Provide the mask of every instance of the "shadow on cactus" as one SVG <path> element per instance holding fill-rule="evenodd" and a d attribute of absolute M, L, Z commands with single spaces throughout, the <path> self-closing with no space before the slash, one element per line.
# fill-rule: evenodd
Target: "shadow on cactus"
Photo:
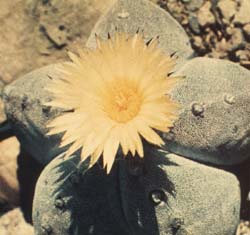
<path fill-rule="evenodd" d="M 133 157 L 130 155 L 125 159 L 121 157 L 117 159 L 112 171 L 108 176 L 98 163 L 89 170 L 87 163 L 81 163 L 79 153 L 67 159 L 63 159 L 63 155 L 53 160 L 51 164 L 46 168 L 42 174 L 40 181 L 44 182 L 42 187 L 40 185 L 38 194 L 42 192 L 42 196 L 48 205 L 46 207 L 51 209 L 43 212 L 44 208 L 36 208 L 33 215 L 35 217 L 38 211 L 41 223 L 41 228 L 52 229 L 55 234 L 147 234 L 160 234 L 155 213 L 155 207 L 161 206 L 161 203 L 168 205 L 168 196 L 175 197 L 175 189 L 173 184 L 166 173 L 161 167 L 165 165 L 171 166 L 178 166 L 166 157 L 163 152 L 157 152 L 146 148 L 145 162 L 138 156 Z M 151 188 L 144 187 L 149 184 L 154 186 Z M 154 177 L 150 176 L 153 171 Z M 43 214 L 46 214 L 46 218 L 44 218 Z"/>

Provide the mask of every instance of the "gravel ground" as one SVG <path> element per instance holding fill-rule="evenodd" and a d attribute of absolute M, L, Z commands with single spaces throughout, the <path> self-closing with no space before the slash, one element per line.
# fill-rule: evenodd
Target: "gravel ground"
<path fill-rule="evenodd" d="M 249 15 L 250 4 L 250 0 L 157 0 L 153 0 L 156 2 L 163 8 L 169 11 L 174 17 L 184 28 L 190 37 L 192 45 L 198 56 L 205 56 L 215 58 L 227 59 L 239 63 L 250 70 L 250 13 Z"/>
<path fill-rule="evenodd" d="M 237 235 L 250 235 L 250 221 L 241 221 L 241 222 L 238 227 L 236 234 Z"/>
<path fill-rule="evenodd" d="M 25 222 L 21 210 L 18 208 L 16 208 L 6 213 L 1 217 L 0 218 L 0 234 L 3 235 L 32 235 L 34 234 L 33 227 Z"/>

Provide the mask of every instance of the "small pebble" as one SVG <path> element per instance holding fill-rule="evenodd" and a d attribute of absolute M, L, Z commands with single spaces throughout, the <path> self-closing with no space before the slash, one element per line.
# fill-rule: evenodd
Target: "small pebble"
<path fill-rule="evenodd" d="M 215 18 L 211 11 L 210 12 L 211 6 L 211 2 L 206 2 L 200 9 L 198 13 L 198 21 L 200 25 L 201 26 L 203 27 L 214 24 L 215 22 Z"/>
<path fill-rule="evenodd" d="M 250 42 L 250 23 L 248 24 L 247 24 L 243 27 L 243 31 L 247 40 Z"/>
<path fill-rule="evenodd" d="M 233 0 L 220 0 L 217 5 L 219 10 L 221 13 L 223 17 L 223 21 L 226 23 L 229 23 L 235 14 L 236 13 L 236 9 L 237 3 Z"/>
<path fill-rule="evenodd" d="M 250 21 L 250 16 L 249 12 L 250 6 L 250 1 L 248 0 L 241 0 L 240 8 L 235 15 L 235 17 L 234 21 L 236 24 L 243 25 L 248 24 Z"/>
<path fill-rule="evenodd" d="M 238 59 L 242 61 L 247 61 L 249 56 L 249 55 L 246 50 L 238 50 L 238 52 L 237 50 L 235 54 Z"/>
<path fill-rule="evenodd" d="M 190 29 L 194 32 L 192 33 L 199 34 L 200 34 L 200 27 L 196 16 L 192 15 L 189 17 L 189 25 Z"/>
<path fill-rule="evenodd" d="M 204 0 L 194 0 L 190 1 L 187 5 L 186 8 L 191 11 L 196 11 L 204 4 Z"/>
<path fill-rule="evenodd" d="M 230 52 L 240 49 L 243 49 L 245 45 L 245 40 L 241 29 L 239 28 L 235 28 L 232 30 L 232 34 L 231 38 L 228 43 L 228 48 L 226 49 Z"/>

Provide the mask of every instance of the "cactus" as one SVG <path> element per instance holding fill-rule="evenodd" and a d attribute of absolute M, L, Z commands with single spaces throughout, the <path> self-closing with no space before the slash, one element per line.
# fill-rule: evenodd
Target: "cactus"
<path fill-rule="evenodd" d="M 243 162 L 249 158 L 250 138 L 250 75 L 249 71 L 234 63 L 217 59 L 203 58 L 194 58 L 185 64 L 176 74 L 185 75 L 185 79 L 177 87 L 173 89 L 171 94 L 173 98 L 181 103 L 183 107 L 179 118 L 171 132 L 165 136 L 166 144 L 166 148 L 173 152 L 192 159 L 217 165 L 235 165 Z"/>
<path fill-rule="evenodd" d="M 86 172 L 86 165 L 79 165 L 79 156 L 76 155 L 66 160 L 63 159 L 63 154 L 50 163 L 43 172 L 39 181 L 43 183 L 37 187 L 33 210 L 33 219 L 34 225 L 38 234 L 97 234 L 130 234 L 123 216 L 120 203 L 120 198 L 116 196 L 119 192 L 118 182 L 115 178 L 117 170 L 116 168 L 108 177 L 104 171 L 100 171 L 100 167 L 97 165 L 90 170 Z"/>
<path fill-rule="evenodd" d="M 241 67 L 226 61 L 202 58 L 195 58 L 187 36 L 178 23 L 167 13 L 148 1 L 142 0 L 117 0 L 109 12 L 102 16 L 93 29 L 86 46 L 95 48 L 95 33 L 104 39 L 117 29 L 133 35 L 139 28 L 144 30 L 145 41 L 158 35 L 161 49 L 169 53 L 177 52 L 178 59 L 174 74 L 187 76 L 170 95 L 182 104 L 179 120 L 169 134 L 164 136 L 166 143 L 166 149 L 182 156 L 147 148 L 144 161 L 135 159 L 117 160 L 109 176 L 97 164 L 88 171 L 86 165 L 79 165 L 79 153 L 66 160 L 61 154 L 64 149 L 58 149 L 60 136 L 47 137 L 45 124 L 63 111 L 49 108 L 41 104 L 51 99 L 51 95 L 44 88 L 50 79 L 57 76 L 52 65 L 33 72 L 7 86 L 4 90 L 4 99 L 8 120 L 21 142 L 23 148 L 42 164 L 47 165 L 37 183 L 33 207 L 33 221 L 37 235 L 48 234 L 68 235 L 73 234 L 120 234 L 124 235 L 157 234 L 233 234 L 239 220 L 240 200 L 239 183 L 234 175 L 196 162 L 202 162 L 209 165 L 235 165 L 248 159 L 250 122 L 249 107 L 250 72 Z"/>
<path fill-rule="evenodd" d="M 140 159 L 130 158 L 126 160 L 118 160 L 110 175 L 106 175 L 105 171 L 98 164 L 86 172 L 86 166 L 79 166 L 79 154 L 65 160 L 62 155 L 53 160 L 45 169 L 40 177 L 36 187 L 35 198 L 33 204 L 33 221 L 35 229 L 37 235 L 51 234 L 56 235 L 87 234 L 95 234 L 99 235 L 118 234 L 127 235 L 134 234 L 138 235 L 165 234 L 203 234 L 205 230 L 207 234 L 231 234 L 237 225 L 239 219 L 240 199 L 240 193 L 236 177 L 229 173 L 194 162 L 173 154 L 148 150 L 144 162 Z M 204 218 L 200 222 L 198 218 Z"/>

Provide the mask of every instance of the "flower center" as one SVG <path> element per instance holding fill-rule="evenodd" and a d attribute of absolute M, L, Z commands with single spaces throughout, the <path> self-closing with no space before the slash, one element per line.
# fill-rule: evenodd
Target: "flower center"
<path fill-rule="evenodd" d="M 106 94 L 104 100 L 104 110 L 111 119 L 120 123 L 124 123 L 134 118 L 138 113 L 140 109 L 142 101 L 142 96 L 139 92 L 137 87 L 135 83 L 124 79 L 114 79 L 114 80 L 110 82 L 107 86 Z"/>

